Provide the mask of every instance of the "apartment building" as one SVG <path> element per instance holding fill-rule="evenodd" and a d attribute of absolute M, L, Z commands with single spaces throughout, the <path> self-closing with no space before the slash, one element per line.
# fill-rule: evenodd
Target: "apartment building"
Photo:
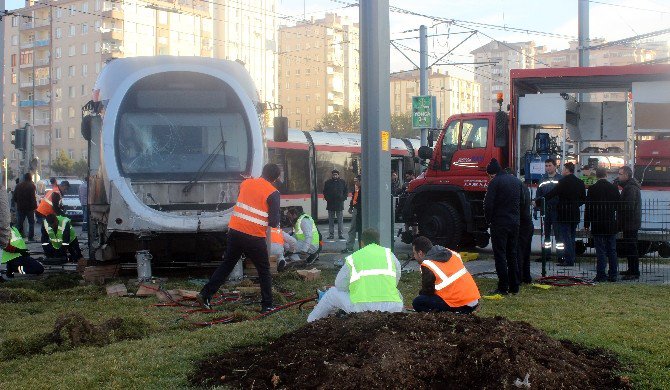
<path fill-rule="evenodd" d="M 536 68 L 538 63 L 537 55 L 546 49 L 541 46 L 536 46 L 534 41 L 512 43 L 496 41 L 492 41 L 470 52 L 474 56 L 475 68 L 475 81 L 481 84 L 481 111 L 495 111 L 498 107 L 496 100 L 497 93 L 502 92 L 507 96 L 509 89 L 509 75 L 511 69 L 528 69 Z"/>
<path fill-rule="evenodd" d="M 279 101 L 283 108 L 283 115 L 288 117 L 290 127 L 308 130 L 313 128 L 325 114 L 341 111 L 346 108 L 352 111 L 360 107 L 359 44 L 359 25 L 344 17 L 329 13 L 322 19 L 301 22 L 294 26 L 283 26 L 279 28 Z"/>
<path fill-rule="evenodd" d="M 42 176 L 51 175 L 50 163 L 62 150 L 74 160 L 87 159 L 87 143 L 80 135 L 81 108 L 89 99 L 96 79 L 104 65 L 115 58 L 162 55 L 217 57 L 242 61 L 250 72 L 266 100 L 276 101 L 275 48 L 269 32 L 275 28 L 274 0 L 251 2 L 246 12 L 237 4 L 219 3 L 215 12 L 214 2 L 203 0 L 189 0 L 167 1 L 154 0 L 127 2 L 96 0 L 67 0 L 35 2 L 28 0 L 25 7 L 14 11 L 18 15 L 7 18 L 5 24 L 5 63 L 3 123 L 4 153 L 14 171 L 19 172 L 18 165 L 21 153 L 16 152 L 10 142 L 10 131 L 29 122 L 33 126 L 35 154 L 40 160 Z M 234 52 L 230 46 L 213 44 L 233 40 L 255 50 Z M 250 15 L 264 14 L 259 25 Z M 260 26 L 266 34 L 259 34 L 254 30 Z M 253 36 L 246 41 L 237 38 L 248 35 Z M 228 29 L 220 30 L 219 25 L 228 25 Z M 258 9 L 261 5 L 272 10 Z"/>
<path fill-rule="evenodd" d="M 428 79 L 428 94 L 436 97 L 437 120 L 444 123 L 449 116 L 460 113 L 477 112 L 481 110 L 481 85 L 477 82 L 456 77 L 438 69 L 430 71 Z M 390 74 L 391 110 L 392 115 L 410 113 L 412 108 L 412 97 L 420 95 L 420 79 L 418 70 Z"/>

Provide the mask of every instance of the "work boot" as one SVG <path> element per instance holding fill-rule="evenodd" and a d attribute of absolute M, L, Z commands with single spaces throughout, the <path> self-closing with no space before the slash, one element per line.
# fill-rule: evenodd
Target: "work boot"
<path fill-rule="evenodd" d="M 260 314 L 269 314 L 271 312 L 275 311 L 277 308 L 274 306 L 267 306 L 262 308 Z"/>
<path fill-rule="evenodd" d="M 631 274 L 633 273 L 625 275 L 622 278 L 622 280 L 627 281 L 635 280 L 639 280 L 640 276 L 639 274 Z"/>
<path fill-rule="evenodd" d="M 334 235 L 330 234 L 327 238 L 327 240 L 332 240 L 334 239 Z"/>
<path fill-rule="evenodd" d="M 281 259 L 277 264 L 277 270 L 278 272 L 282 272 L 285 270 L 287 263 L 285 259 Z"/>
<path fill-rule="evenodd" d="M 507 295 L 509 294 L 508 291 L 498 290 L 500 289 L 496 289 L 491 291 L 490 292 L 489 290 L 488 295 Z"/>
<path fill-rule="evenodd" d="M 196 297 L 197 302 L 204 308 L 208 310 L 212 310 L 211 301 L 211 299 L 207 297 L 205 297 L 200 293 L 198 293 Z"/>

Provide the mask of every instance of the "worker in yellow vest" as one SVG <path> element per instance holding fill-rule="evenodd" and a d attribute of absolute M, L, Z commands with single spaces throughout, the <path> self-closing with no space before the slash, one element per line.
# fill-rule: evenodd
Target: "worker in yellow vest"
<path fill-rule="evenodd" d="M 67 258 L 69 262 L 79 262 L 83 257 L 79 244 L 76 233 L 69 218 L 62 216 L 58 216 L 54 214 L 47 215 L 42 227 L 42 246 L 44 253 L 48 257 L 55 258 L 60 257 Z"/>
<path fill-rule="evenodd" d="M 280 194 L 273 184 L 279 177 L 281 172 L 278 165 L 270 163 L 263 166 L 261 178 L 248 178 L 241 183 L 239 195 L 230 220 L 228 233 L 226 250 L 222 262 L 215 271 L 208 282 L 197 296 L 198 301 L 204 308 L 211 308 L 210 301 L 212 297 L 226 280 L 243 254 L 253 263 L 257 270 L 261 287 L 261 312 L 265 313 L 274 310 L 272 296 L 272 280 L 269 261 L 270 229 L 279 227 L 280 219 Z"/>
<path fill-rule="evenodd" d="M 19 274 L 29 274 L 38 275 L 43 273 L 44 269 L 43 265 L 39 261 L 32 259 L 29 255 L 25 241 L 16 227 L 11 227 L 11 237 L 10 241 L 0 252 L 2 252 L 0 262 L 6 265 L 6 276 L 10 278 L 16 273 Z"/>
<path fill-rule="evenodd" d="M 419 235 L 412 243 L 414 259 L 418 261 L 421 267 L 422 279 L 422 285 L 420 293 L 413 301 L 413 309 L 418 312 L 441 312 L 445 311 L 466 314 L 473 312 L 478 306 L 480 295 L 478 288 L 473 278 L 465 267 L 459 254 L 446 248 L 432 244 L 428 238 Z"/>
<path fill-rule="evenodd" d="M 309 323 L 335 313 L 339 310 L 349 313 L 370 311 L 393 312 L 401 312 L 403 308 L 403 300 L 397 286 L 401 276 L 401 265 L 390 249 L 379 246 L 379 233 L 373 229 L 365 229 L 361 235 L 361 241 L 363 248 L 355 252 L 346 258 L 345 263 L 336 277 L 335 286 L 326 291 L 320 298 L 317 305 L 307 318 Z"/>
<path fill-rule="evenodd" d="M 290 222 L 294 224 L 294 237 L 296 241 L 296 250 L 290 257 L 290 261 L 299 261 L 302 257 L 308 265 L 317 260 L 321 249 L 321 238 L 320 233 L 313 218 L 307 214 L 303 212 L 301 207 L 290 207 L 287 212 L 287 216 Z"/>

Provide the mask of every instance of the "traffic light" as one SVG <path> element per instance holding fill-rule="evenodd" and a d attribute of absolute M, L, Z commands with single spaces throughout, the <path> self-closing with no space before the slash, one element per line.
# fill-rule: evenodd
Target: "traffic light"
<path fill-rule="evenodd" d="M 26 151 L 27 131 L 25 128 L 19 128 L 11 132 L 12 136 L 12 140 L 11 142 L 15 147 L 17 150 Z"/>

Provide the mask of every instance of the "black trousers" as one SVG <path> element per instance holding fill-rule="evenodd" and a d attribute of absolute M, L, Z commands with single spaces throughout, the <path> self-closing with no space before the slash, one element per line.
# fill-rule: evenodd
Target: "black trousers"
<path fill-rule="evenodd" d="M 60 248 L 56 249 L 52 246 L 50 242 L 43 242 L 42 246 L 46 257 L 56 258 L 61 257 L 66 257 L 71 262 L 79 261 L 78 260 L 83 257 L 79 244 L 78 240 L 76 237 L 71 243 L 67 245 L 63 244 Z"/>
<path fill-rule="evenodd" d="M 30 241 L 34 239 L 35 215 L 33 210 L 23 211 L 17 209 L 17 228 L 23 237 L 27 237 Z M 24 220 L 28 219 L 28 236 L 25 235 L 23 229 Z"/>
<path fill-rule="evenodd" d="M 510 292 L 515 293 L 519 291 L 519 282 L 517 276 L 518 272 L 517 261 L 517 247 L 519 235 L 519 225 L 511 226 L 491 226 L 491 241 L 494 255 L 496 271 L 498 278 L 498 289 L 502 292 Z"/>
<path fill-rule="evenodd" d="M 531 221 L 522 221 L 519 230 L 519 234 L 517 252 L 517 265 L 518 269 L 517 280 L 526 283 L 532 282 L 530 270 L 530 263 L 531 245 L 534 231 L 534 227 Z"/>
<path fill-rule="evenodd" d="M 638 242 L 638 231 L 623 231 L 623 236 L 624 254 L 627 258 L 628 262 L 628 272 L 634 275 L 639 275 L 640 273 L 639 265 Z"/>
<path fill-rule="evenodd" d="M 38 275 L 44 273 L 44 267 L 39 261 L 32 259 L 28 254 L 24 254 L 19 257 L 8 262 L 7 263 L 7 275 L 11 277 L 14 273 L 23 274 L 29 274 Z"/>
<path fill-rule="evenodd" d="M 272 306 L 272 280 L 266 241 L 266 238 L 252 236 L 229 228 L 226 251 L 222 262 L 215 271 L 208 282 L 201 291 L 201 295 L 206 298 L 211 298 L 226 280 L 243 254 L 252 261 L 258 272 L 261 289 L 261 303 L 264 308 Z"/>

